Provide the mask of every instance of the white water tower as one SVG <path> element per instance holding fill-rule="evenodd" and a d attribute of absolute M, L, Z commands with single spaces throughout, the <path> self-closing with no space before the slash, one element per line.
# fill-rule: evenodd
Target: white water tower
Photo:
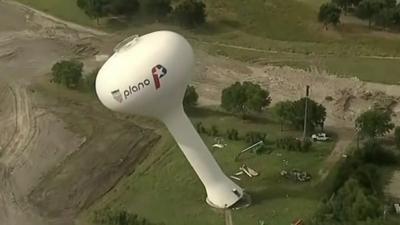
<path fill-rule="evenodd" d="M 180 35 L 169 31 L 159 31 L 129 40 L 116 48 L 115 54 L 106 62 L 99 72 L 96 81 L 96 91 L 101 102 L 108 108 L 114 111 L 153 117 L 163 121 L 175 139 L 182 151 L 204 185 L 207 195 L 207 202 L 214 207 L 221 208 L 229 208 L 240 200 L 243 196 L 243 190 L 225 175 L 209 151 L 183 110 L 183 99 L 186 88 L 193 74 L 194 56 L 192 48 L 188 42 Z"/>

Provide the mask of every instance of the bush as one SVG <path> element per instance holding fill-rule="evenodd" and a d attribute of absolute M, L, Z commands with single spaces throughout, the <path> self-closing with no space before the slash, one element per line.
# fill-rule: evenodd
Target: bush
<path fill-rule="evenodd" d="M 361 150 L 361 152 L 359 153 L 362 160 L 368 163 L 379 165 L 393 165 L 397 163 L 399 161 L 395 153 L 382 147 L 377 141 L 371 140 L 369 140 Z"/>
<path fill-rule="evenodd" d="M 254 144 L 261 141 L 265 142 L 266 138 L 266 134 L 264 133 L 251 131 L 251 132 L 246 133 L 245 137 L 245 141 L 250 144 Z"/>
<path fill-rule="evenodd" d="M 200 25 L 205 23 L 206 21 L 206 6 L 202 1 L 192 0 L 185 0 L 179 4 L 175 9 L 172 14 L 179 24 L 185 27 L 192 28 Z"/>
<path fill-rule="evenodd" d="M 171 0 L 146 0 L 143 2 L 145 10 L 147 14 L 152 16 L 156 18 L 154 19 L 160 20 L 168 16 L 171 12 L 172 11 Z"/>
<path fill-rule="evenodd" d="M 115 211 L 108 208 L 105 209 L 101 210 L 99 210 L 94 212 L 94 217 L 93 222 L 100 225 L 154 225 L 156 224 L 152 223 L 145 219 L 139 218 L 137 214 L 132 214 L 124 210 L 119 210 Z"/>
<path fill-rule="evenodd" d="M 211 136 L 214 136 L 215 137 L 219 135 L 219 131 L 217 127 L 218 126 L 212 125 L 211 128 Z"/>
<path fill-rule="evenodd" d="M 206 129 L 203 125 L 202 122 L 198 122 L 195 126 L 197 131 L 201 134 L 201 133 L 206 134 L 207 134 L 207 130 Z"/>
<path fill-rule="evenodd" d="M 186 107 L 192 107 L 197 105 L 198 97 L 199 97 L 194 86 L 192 86 L 188 85 L 187 89 L 186 89 L 183 101 L 183 105 Z"/>
<path fill-rule="evenodd" d="M 312 146 L 312 142 L 310 139 L 306 139 L 304 142 L 300 140 L 293 137 L 292 137 L 289 136 L 278 139 L 276 142 L 276 146 L 279 148 L 284 149 L 289 151 L 293 151 L 306 152 L 310 150 Z"/>
<path fill-rule="evenodd" d="M 83 63 L 73 60 L 68 60 L 70 61 L 63 60 L 53 65 L 52 70 L 51 68 L 53 78 L 52 81 L 56 83 L 64 85 L 68 88 L 76 88 L 79 84 L 82 78 Z"/>
<path fill-rule="evenodd" d="M 229 140 L 239 140 L 239 134 L 237 130 L 235 129 L 228 129 L 227 132 L 227 136 Z"/>

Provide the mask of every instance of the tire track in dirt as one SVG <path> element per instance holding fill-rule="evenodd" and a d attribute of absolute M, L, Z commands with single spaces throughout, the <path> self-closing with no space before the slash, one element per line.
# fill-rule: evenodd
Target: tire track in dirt
<path fill-rule="evenodd" d="M 13 103 L 13 109 L 6 115 L 5 119 L 15 121 L 15 128 L 8 142 L 4 147 L 2 157 L 0 163 L 0 173 L 1 177 L 0 184 L 0 224 L 13 225 L 28 225 L 31 223 L 40 223 L 27 201 L 26 197 L 19 195 L 16 189 L 15 180 L 13 176 L 13 168 L 17 159 L 20 157 L 27 148 L 34 135 L 34 125 L 32 128 L 31 109 L 31 100 L 25 87 L 17 84 L 11 84 L 3 87 L 0 91 L 0 100 L 6 107 L 7 103 Z"/>
<path fill-rule="evenodd" d="M 7 167 L 12 169 L 15 165 L 17 161 L 25 152 L 37 133 L 37 127 L 36 120 L 33 115 L 32 108 L 31 98 L 28 94 L 27 88 L 21 85 L 14 84 L 10 86 L 14 96 L 15 111 L 16 131 L 11 140 L 5 148 L 2 160 Z"/>
<path fill-rule="evenodd" d="M 3 151 L 6 151 L 15 137 L 17 133 L 17 128 L 18 124 L 17 119 L 17 101 L 15 93 L 11 86 L 6 86 L 6 88 L 3 88 L 2 94 L 3 92 L 3 94 L 0 98 L 3 101 L 5 101 L 8 96 L 7 93 L 10 93 L 12 97 L 12 106 L 13 110 L 11 114 L 15 117 L 11 120 L 13 120 L 15 125 L 12 133 L 9 139 L 3 148 L 2 147 L 2 155 L 4 155 L 4 153 Z M 10 114 L 9 116 L 11 116 Z"/>

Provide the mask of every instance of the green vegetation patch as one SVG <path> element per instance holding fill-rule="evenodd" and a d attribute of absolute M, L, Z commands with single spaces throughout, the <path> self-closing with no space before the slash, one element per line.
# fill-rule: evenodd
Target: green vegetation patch
<path fill-rule="evenodd" d="M 323 162 L 335 143 L 315 143 L 312 150 L 308 153 L 292 152 L 276 148 L 274 144 L 268 146 L 270 153 L 257 154 L 253 153 L 242 154 L 239 161 L 235 161 L 235 156 L 242 150 L 249 145 L 243 141 L 232 141 L 225 138 L 226 148 L 217 150 L 210 147 L 216 142 L 214 137 L 203 135 L 204 140 L 227 175 L 232 175 L 238 171 L 240 166 L 244 163 L 259 172 L 261 176 L 250 178 L 243 175 L 238 183 L 250 193 L 253 198 L 253 205 L 249 208 L 233 212 L 234 221 L 238 224 L 257 224 L 258 220 L 265 220 L 272 224 L 288 224 L 298 218 L 309 219 L 318 207 L 321 198 L 323 194 L 319 171 L 323 166 Z M 133 174 L 123 181 L 91 210 L 95 210 L 109 207 L 115 210 L 124 209 L 136 213 L 157 223 L 162 222 L 169 224 L 215 225 L 224 223 L 224 216 L 222 212 L 210 208 L 205 202 L 205 193 L 199 180 L 168 132 L 162 130 L 163 140 Z M 241 138 L 249 131 L 267 132 L 267 140 L 273 140 L 283 135 L 302 136 L 298 131 L 286 131 L 281 134 L 280 125 L 271 114 L 256 121 L 243 120 L 232 115 L 207 109 L 189 110 L 193 124 L 201 121 L 204 127 L 210 130 L 213 125 L 217 128 L 220 134 L 226 134 L 227 129 L 238 128 Z M 280 176 L 281 169 L 288 169 L 295 168 L 309 172 L 314 177 L 310 183 L 298 183 Z M 86 219 L 90 220 L 91 215 L 89 211 Z M 287 166 L 284 161 L 288 161 Z"/>

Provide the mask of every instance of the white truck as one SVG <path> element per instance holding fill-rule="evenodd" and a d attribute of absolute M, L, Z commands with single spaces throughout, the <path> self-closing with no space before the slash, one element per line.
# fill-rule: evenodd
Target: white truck
<path fill-rule="evenodd" d="M 318 134 L 313 134 L 311 137 L 311 138 L 314 142 L 318 141 L 323 142 L 329 141 L 330 140 L 330 136 L 329 138 L 326 133 L 316 133 Z"/>

